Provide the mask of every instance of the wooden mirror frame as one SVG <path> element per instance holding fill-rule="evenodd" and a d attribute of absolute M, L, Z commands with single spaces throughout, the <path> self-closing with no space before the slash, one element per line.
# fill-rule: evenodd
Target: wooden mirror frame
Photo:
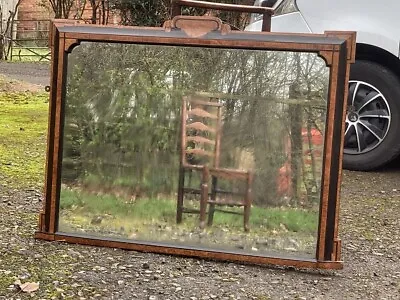
<path fill-rule="evenodd" d="M 129 27 L 117 27 L 79 24 L 73 21 L 54 20 L 51 27 L 51 48 L 52 54 L 51 77 L 45 192 L 45 199 L 39 222 L 39 230 L 35 233 L 35 238 L 51 241 L 60 241 L 97 246 L 101 246 L 167 254 L 261 264 L 290 266 L 302 268 L 341 269 L 343 265 L 341 258 L 341 242 L 338 237 L 339 205 L 344 129 L 350 66 L 355 60 L 355 32 L 327 32 L 323 34 L 284 34 L 280 33 L 231 31 L 229 26 L 224 24 L 217 18 L 205 17 L 176 16 L 159 28 Z M 280 257 L 271 257 L 220 251 L 198 249 L 194 247 L 166 246 L 161 243 L 151 242 L 147 243 L 109 238 L 98 238 L 81 235 L 58 232 L 58 221 L 61 180 L 61 167 L 64 109 L 66 90 L 67 57 L 75 45 L 89 41 L 103 43 L 119 43 L 208 47 L 215 48 L 248 49 L 307 52 L 316 53 L 323 58 L 330 72 L 325 133 L 318 234 L 315 259 L 295 259 Z"/>

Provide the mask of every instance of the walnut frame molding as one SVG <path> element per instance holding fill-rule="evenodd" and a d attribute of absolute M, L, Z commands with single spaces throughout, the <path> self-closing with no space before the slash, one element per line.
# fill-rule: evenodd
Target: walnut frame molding
<path fill-rule="evenodd" d="M 165 22 L 164 27 L 156 28 L 130 27 L 115 27 L 80 24 L 64 20 L 56 20 L 52 22 L 51 41 L 52 56 L 50 102 L 45 191 L 45 199 L 39 222 L 39 230 L 35 233 L 35 238 L 51 241 L 60 241 L 90 245 L 101 246 L 194 257 L 261 264 L 290 266 L 304 268 L 340 269 L 344 266 L 341 257 L 341 242 L 338 237 L 339 203 L 345 110 L 347 100 L 350 65 L 355 61 L 355 32 L 327 32 L 323 34 L 283 34 L 264 32 L 260 33 L 233 31 L 227 25 L 223 25 L 218 18 L 177 16 L 173 20 Z M 61 180 L 62 146 L 64 111 L 66 88 L 66 76 L 67 58 L 74 46 L 87 41 L 103 43 L 118 43 L 187 46 L 214 48 L 245 49 L 308 52 L 316 53 L 325 60 L 330 72 L 323 159 L 318 235 L 315 259 L 276 257 L 243 254 L 239 252 L 234 252 L 187 247 L 151 242 L 140 242 L 110 238 L 102 238 L 58 232 L 58 223 Z"/>

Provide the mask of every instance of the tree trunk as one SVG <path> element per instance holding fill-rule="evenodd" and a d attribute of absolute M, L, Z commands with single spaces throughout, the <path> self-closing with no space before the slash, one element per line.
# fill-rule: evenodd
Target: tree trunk
<path fill-rule="evenodd" d="M 293 193 L 293 199 L 296 199 L 296 201 L 300 198 L 301 188 L 302 161 L 302 155 L 303 151 L 302 142 L 302 108 L 300 105 L 292 104 L 289 108 L 290 127 L 291 147 L 290 156 L 291 154 L 291 168 L 292 172 L 291 177 L 291 182 Z M 290 98 L 295 99 L 299 97 L 299 88 L 296 82 L 290 88 Z"/>
<path fill-rule="evenodd" d="M 97 11 L 98 7 L 95 0 L 90 0 L 90 2 L 92 9 L 91 23 L 94 24 L 98 23 L 97 22 Z"/>

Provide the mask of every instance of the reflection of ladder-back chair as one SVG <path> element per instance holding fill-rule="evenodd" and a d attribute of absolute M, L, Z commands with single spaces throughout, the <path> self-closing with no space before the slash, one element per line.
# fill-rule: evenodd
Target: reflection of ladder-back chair
<path fill-rule="evenodd" d="M 182 217 L 183 213 L 196 213 L 200 214 L 200 227 L 204 228 L 206 219 L 207 209 L 208 206 L 208 225 L 211 226 L 213 222 L 214 213 L 217 209 L 216 206 L 230 206 L 243 207 L 244 223 L 244 230 L 249 231 L 249 221 L 252 198 L 251 189 L 253 177 L 252 172 L 233 169 L 219 168 L 222 125 L 222 104 L 217 102 L 218 99 L 210 97 L 188 96 L 184 96 L 182 101 L 181 140 L 180 169 L 179 176 L 177 210 L 177 223 L 182 222 Z M 225 180 L 237 180 L 245 182 L 245 190 L 241 193 L 234 193 L 240 197 L 238 200 L 233 200 L 226 197 L 231 192 L 219 190 L 217 184 L 219 178 Z M 200 189 L 185 186 L 185 172 L 192 172 L 199 171 L 201 180 Z M 185 194 L 200 194 L 200 210 L 185 208 L 184 205 Z M 229 213 L 239 213 L 234 211 L 220 210 Z M 209 188 L 211 180 L 211 193 Z"/>

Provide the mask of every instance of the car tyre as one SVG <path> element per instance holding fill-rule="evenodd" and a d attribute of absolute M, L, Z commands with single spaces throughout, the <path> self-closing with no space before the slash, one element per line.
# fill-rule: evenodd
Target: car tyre
<path fill-rule="evenodd" d="M 345 140 L 344 149 L 343 168 L 351 170 L 368 171 L 382 167 L 398 156 L 400 152 L 400 80 L 392 71 L 385 67 L 374 62 L 362 60 L 358 60 L 351 68 L 350 76 L 348 106 L 346 118 Z"/>

